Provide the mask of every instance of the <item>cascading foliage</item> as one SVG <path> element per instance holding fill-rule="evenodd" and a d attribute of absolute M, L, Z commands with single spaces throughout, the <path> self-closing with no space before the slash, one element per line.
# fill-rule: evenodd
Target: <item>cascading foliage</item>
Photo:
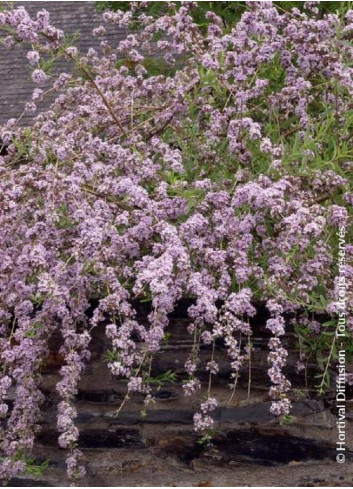
<path fill-rule="evenodd" d="M 195 25 L 191 14 L 196 2 L 168 3 L 168 9 L 155 18 L 145 12 L 146 2 L 132 2 L 130 11 L 104 12 L 101 25 L 91 33 L 97 37 L 97 48 L 81 54 L 51 22 L 43 9 L 32 19 L 22 6 L 0 11 L 3 48 L 13 48 L 16 43 L 27 45 L 33 80 L 39 85 L 23 110 L 38 113 L 31 128 L 23 128 L 12 118 L 0 130 L 4 156 L 0 157 L 0 355 L 1 359 L 0 412 L 3 430 L 1 478 L 6 479 L 25 470 L 40 419 L 41 392 L 39 375 L 48 355 L 48 343 L 53 334 L 61 333 L 63 364 L 56 389 L 60 397 L 57 421 L 60 447 L 68 449 L 67 470 L 73 480 L 84 475 L 76 425 L 75 394 L 89 356 L 90 331 L 105 321 L 107 337 L 111 339 L 108 367 L 112 374 L 127 380 L 127 392 L 144 394 L 146 406 L 153 401 L 153 391 L 147 379 L 154 354 L 162 347 L 170 312 L 183 296 L 196 299 L 188 312 L 192 320 L 189 330 L 195 342 L 186 365 L 185 395 L 200 391 L 199 371 L 206 368 L 211 380 L 202 392 L 200 410 L 194 415 L 195 429 L 202 437 L 211 432 L 217 400 L 212 396 L 211 378 L 219 371 L 214 352 L 215 342 L 222 342 L 228 352 L 231 371 L 230 386 L 234 391 L 240 371 L 252 353 L 250 318 L 255 315 L 255 301 L 265 301 L 271 316 L 265 325 L 271 332 L 268 357 L 273 415 L 282 416 L 290 412 L 290 381 L 283 374 L 287 353 L 281 342 L 286 326 L 285 315 L 291 313 L 302 344 L 298 367 L 319 350 L 329 364 L 333 360 L 338 310 L 338 236 L 345 234 L 347 342 L 352 328 L 353 247 L 349 242 L 352 230 L 353 110 L 353 10 L 338 14 L 320 14 L 315 1 L 286 13 L 269 2 L 249 2 L 239 21 L 231 29 L 213 12 L 207 13 L 208 29 Z M 105 38 L 105 23 L 133 29 L 118 45 L 110 45 Z M 152 308 L 147 325 L 137 322 L 132 299 L 151 299 Z M 47 71 L 48 61 L 61 57 L 72 61 L 72 71 L 55 75 Z M 210 359 L 205 367 L 199 363 L 200 346 L 209 345 Z M 37 104 L 56 93 L 49 110 L 37 111 Z M 93 298 L 99 303 L 91 319 L 85 314 Z M 327 314 L 332 318 L 323 326 L 317 317 Z M 44 90 L 39 87 L 50 80 L 52 88 Z M 249 339 L 245 347 L 240 337 Z"/>

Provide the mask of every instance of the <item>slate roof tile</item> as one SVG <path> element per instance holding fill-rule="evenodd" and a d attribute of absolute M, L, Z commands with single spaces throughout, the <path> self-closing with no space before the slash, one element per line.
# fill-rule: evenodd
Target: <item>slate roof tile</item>
<path fill-rule="evenodd" d="M 18 118 L 23 111 L 24 106 L 30 99 L 33 90 L 36 86 L 31 79 L 31 68 L 26 58 L 26 54 L 31 48 L 29 44 L 22 44 L 10 50 L 0 45 L 0 125 L 5 123 L 10 118 Z M 99 48 L 100 40 L 92 36 L 92 30 L 103 23 L 100 15 L 95 8 L 95 1 L 55 1 L 51 2 L 41 1 L 31 1 L 23 2 L 14 2 L 14 7 L 23 6 L 28 10 L 30 14 L 35 16 L 37 11 L 44 9 L 50 12 L 51 23 L 70 35 L 77 33 L 79 37 L 75 44 L 79 47 L 81 53 L 86 53 L 89 48 Z M 104 38 L 114 46 L 127 35 L 126 31 L 117 27 L 104 24 L 106 31 Z M 53 73 L 65 71 L 72 72 L 73 68 L 70 61 L 61 60 L 54 68 Z M 26 113 L 21 120 L 21 125 L 30 125 L 34 115 Z M 48 108 L 50 103 L 50 98 L 39 106 L 40 110 Z"/>

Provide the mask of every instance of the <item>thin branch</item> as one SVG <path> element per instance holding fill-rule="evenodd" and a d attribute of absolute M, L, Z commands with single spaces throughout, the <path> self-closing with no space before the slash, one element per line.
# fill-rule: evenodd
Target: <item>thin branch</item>
<path fill-rule="evenodd" d="M 86 76 L 97 92 L 101 98 L 108 111 L 115 122 L 118 126 L 121 131 L 125 136 L 126 132 L 120 121 L 114 112 L 108 100 L 97 84 L 92 76 L 86 68 L 79 63 L 77 63 L 75 57 L 67 52 L 65 48 L 60 44 L 59 49 L 74 62 L 75 66 Z M 52 40 L 50 36 L 42 32 L 43 36 L 50 41 Z"/>
<path fill-rule="evenodd" d="M 109 202 L 116 204 L 116 205 L 124 210 L 129 211 L 134 210 L 129 206 L 118 200 L 114 197 L 109 195 L 103 194 L 96 191 L 91 187 L 87 185 L 85 185 L 81 187 L 82 190 L 97 197 L 99 197 L 105 199 Z"/>

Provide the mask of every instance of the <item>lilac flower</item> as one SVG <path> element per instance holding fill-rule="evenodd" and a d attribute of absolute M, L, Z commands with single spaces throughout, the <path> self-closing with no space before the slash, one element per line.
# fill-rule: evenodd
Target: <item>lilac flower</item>
<path fill-rule="evenodd" d="M 40 54 L 36 51 L 29 51 L 26 56 L 29 61 L 31 65 L 35 65 L 39 62 L 40 58 Z"/>
<path fill-rule="evenodd" d="M 215 375 L 218 373 L 219 369 L 218 363 L 213 360 L 214 361 L 207 362 L 206 369 L 208 371 L 212 374 Z"/>
<path fill-rule="evenodd" d="M 103 27 L 105 26 L 100 26 L 96 28 L 94 28 L 92 32 L 94 36 L 99 37 L 104 35 L 106 31 L 107 30 Z"/>
<path fill-rule="evenodd" d="M 208 399 L 201 404 L 200 408 L 202 413 L 205 414 L 215 410 L 218 404 L 216 399 L 214 398 L 209 397 Z"/>
<path fill-rule="evenodd" d="M 285 333 L 284 324 L 284 319 L 280 316 L 279 316 L 275 318 L 268 319 L 266 323 L 266 328 L 268 328 L 274 335 L 275 336 L 281 336 Z"/>
<path fill-rule="evenodd" d="M 28 102 L 25 106 L 25 111 L 30 113 L 34 113 L 37 109 L 37 108 L 34 102 Z"/>
<path fill-rule="evenodd" d="M 341 206 L 335 205 L 333 205 L 328 207 L 328 221 L 331 226 L 339 227 L 341 226 L 345 226 L 347 222 L 348 218 L 348 213 L 346 208 Z"/>
<path fill-rule="evenodd" d="M 206 415 L 202 415 L 201 413 L 196 413 L 193 417 L 195 431 L 201 434 L 203 434 L 208 431 L 212 429 L 214 424 L 214 420 L 210 416 Z"/>
<path fill-rule="evenodd" d="M 34 90 L 32 95 L 32 99 L 33 101 L 40 100 L 44 92 L 43 91 L 43 90 L 37 88 L 35 89 Z"/>
<path fill-rule="evenodd" d="M 75 449 L 71 452 L 73 453 L 68 457 L 66 461 L 67 471 L 69 478 L 73 479 L 74 480 L 79 480 L 83 478 L 85 476 L 86 472 L 84 465 L 82 465 L 82 453 L 79 449 Z"/>
<path fill-rule="evenodd" d="M 270 409 L 272 414 L 276 416 L 279 416 L 287 414 L 290 412 L 290 401 L 286 398 L 279 401 L 273 402 Z"/>
<path fill-rule="evenodd" d="M 143 389 L 142 378 L 140 377 L 133 377 L 128 383 L 128 391 L 131 392 L 141 392 Z"/>
<path fill-rule="evenodd" d="M 44 71 L 40 69 L 35 69 L 32 74 L 32 78 L 35 83 L 41 84 L 47 81 L 48 78 Z"/>
<path fill-rule="evenodd" d="M 189 396 L 191 395 L 201 388 L 201 385 L 199 380 L 197 379 L 193 379 L 183 384 L 183 388 L 185 395 Z"/>
<path fill-rule="evenodd" d="M 65 51 L 68 55 L 72 57 L 76 57 L 78 53 L 78 49 L 74 46 L 70 46 L 66 48 Z"/>

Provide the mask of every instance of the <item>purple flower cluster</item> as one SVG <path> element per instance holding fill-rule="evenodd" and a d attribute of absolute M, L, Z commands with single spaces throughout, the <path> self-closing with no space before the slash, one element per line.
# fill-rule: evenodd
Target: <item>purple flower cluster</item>
<path fill-rule="evenodd" d="M 218 404 L 216 398 L 208 398 L 207 400 L 201 403 L 200 410 L 201 412 L 196 413 L 193 418 L 195 431 L 201 435 L 207 434 L 214 426 L 214 422 L 213 418 L 208 414 L 216 409 Z"/>

